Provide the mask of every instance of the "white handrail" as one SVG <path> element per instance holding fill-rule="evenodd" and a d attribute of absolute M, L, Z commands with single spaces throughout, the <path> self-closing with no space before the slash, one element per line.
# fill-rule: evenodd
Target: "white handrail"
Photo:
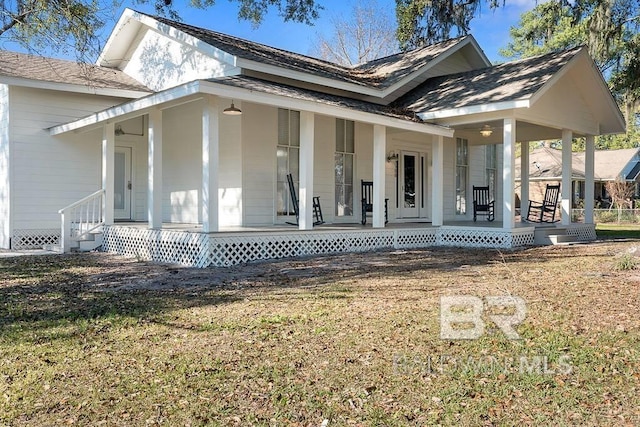
<path fill-rule="evenodd" d="M 97 191 L 71 204 L 59 210 L 58 213 L 61 214 L 66 210 L 69 210 L 78 206 L 86 202 L 99 196 L 104 194 L 104 191 L 105 190 L 101 189 Z"/>
<path fill-rule="evenodd" d="M 61 245 L 63 252 L 70 252 L 72 242 L 81 240 L 92 232 L 104 225 L 104 215 L 105 191 L 101 189 L 82 199 L 69 205 L 58 212 L 61 214 Z"/>

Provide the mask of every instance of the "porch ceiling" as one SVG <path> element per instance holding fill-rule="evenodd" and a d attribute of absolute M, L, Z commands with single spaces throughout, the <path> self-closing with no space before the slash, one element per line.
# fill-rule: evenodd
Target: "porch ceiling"
<path fill-rule="evenodd" d="M 501 144 L 503 141 L 503 120 L 491 119 L 480 121 L 473 123 L 468 123 L 452 126 L 455 132 L 455 136 L 464 138 L 484 144 Z M 517 120 L 516 129 L 516 140 L 520 142 L 562 139 L 562 130 L 548 126 L 545 126 L 525 121 Z M 485 137 L 480 134 L 480 130 L 487 124 L 493 131 L 489 137 Z M 584 136 L 575 133 L 576 137 Z"/>

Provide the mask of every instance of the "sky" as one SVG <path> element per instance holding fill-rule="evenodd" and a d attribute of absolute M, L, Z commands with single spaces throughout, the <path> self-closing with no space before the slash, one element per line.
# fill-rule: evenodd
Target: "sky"
<path fill-rule="evenodd" d="M 185 5 L 189 0 L 174 0 L 174 4 L 183 22 L 228 34 L 305 55 L 311 55 L 313 45 L 319 34 L 330 39 L 332 32 L 332 18 L 341 17 L 345 19 L 349 17 L 352 9 L 357 0 L 317 0 L 324 8 L 319 19 L 311 26 L 304 24 L 284 22 L 275 9 L 271 10 L 262 24 L 254 28 L 250 22 L 237 20 L 238 3 L 228 0 L 217 0 L 214 6 L 204 10 L 192 8 Z M 521 14 L 535 6 L 535 0 L 507 0 L 505 5 L 493 11 L 484 4 L 477 17 L 472 20 L 471 32 L 491 62 L 501 62 L 505 59 L 499 56 L 498 50 L 506 45 L 509 39 L 509 27 L 517 24 Z M 156 14 L 152 4 L 140 4 L 134 0 L 125 0 L 120 8 L 114 11 L 114 22 L 107 22 L 102 32 L 103 45 L 122 11 L 127 7 L 151 14 Z M 377 0 L 378 6 L 387 11 L 393 19 L 395 15 L 395 0 Z M 5 42 L 1 47 L 10 50 L 22 50 L 14 45 Z"/>

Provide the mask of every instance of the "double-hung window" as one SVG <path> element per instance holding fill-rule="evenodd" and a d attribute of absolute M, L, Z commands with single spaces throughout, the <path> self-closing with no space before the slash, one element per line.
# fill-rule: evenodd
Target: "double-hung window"
<path fill-rule="evenodd" d="M 461 215 L 466 214 L 467 186 L 468 180 L 468 139 L 456 138 L 456 214 Z"/>

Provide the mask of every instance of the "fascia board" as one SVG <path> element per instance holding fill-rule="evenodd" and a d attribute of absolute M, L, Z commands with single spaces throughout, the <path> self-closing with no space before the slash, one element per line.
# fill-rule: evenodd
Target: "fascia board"
<path fill-rule="evenodd" d="M 529 108 L 530 104 L 529 99 L 522 99 L 520 100 L 508 101 L 485 104 L 449 109 L 435 111 L 417 114 L 423 120 L 430 120 L 450 118 L 452 117 L 493 112 L 507 110 L 523 108 Z"/>

